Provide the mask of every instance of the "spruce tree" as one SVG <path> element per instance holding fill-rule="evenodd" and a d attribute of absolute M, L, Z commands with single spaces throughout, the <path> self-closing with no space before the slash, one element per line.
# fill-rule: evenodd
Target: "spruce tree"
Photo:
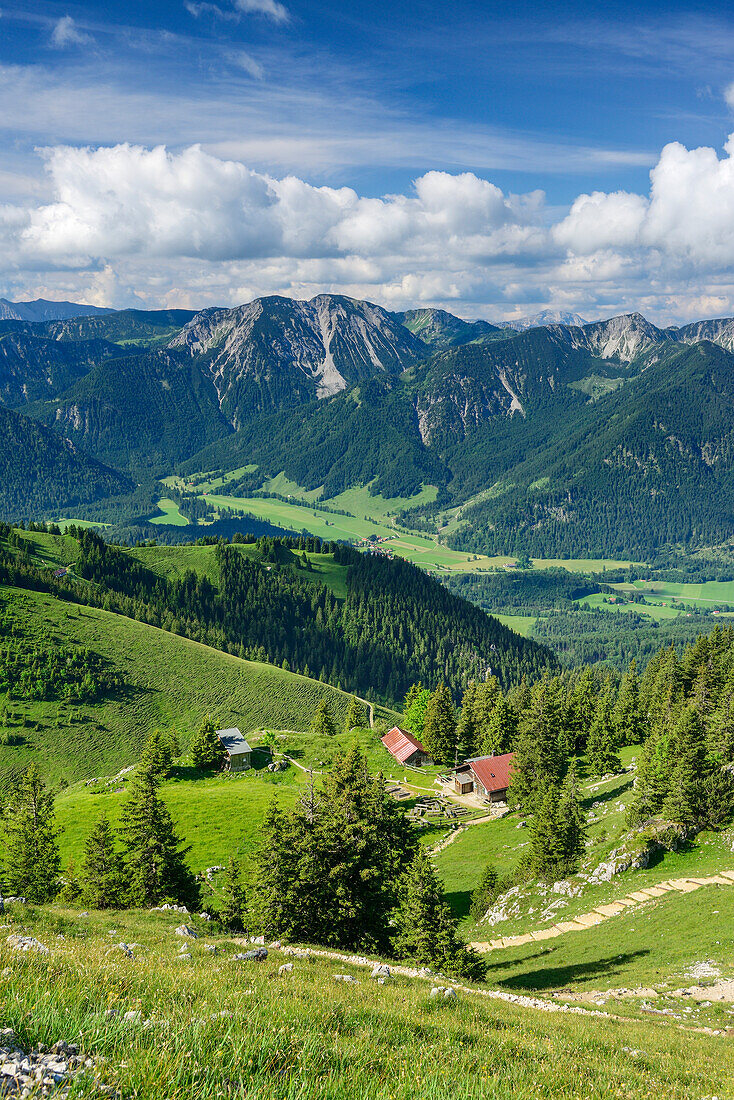
<path fill-rule="evenodd" d="M 530 873 L 545 881 L 553 881 L 559 877 L 564 855 L 564 835 L 558 812 L 559 798 L 558 789 L 550 779 L 544 777 L 539 782 L 535 793 L 534 810 L 529 829 L 530 845 L 525 859 Z"/>
<path fill-rule="evenodd" d="M 617 734 L 617 743 L 621 745 L 633 745 L 641 742 L 644 735 L 644 728 L 641 710 L 640 693 L 640 684 L 636 669 L 636 661 L 632 660 L 627 673 L 623 678 L 618 697 L 613 710 L 613 720 Z"/>
<path fill-rule="evenodd" d="M 129 885 L 122 856 L 116 849 L 114 834 L 107 816 L 103 814 L 88 837 L 85 845 L 83 862 L 81 868 L 81 879 L 82 893 L 85 903 L 96 909 L 120 908 L 124 906 Z"/>
<path fill-rule="evenodd" d="M 457 725 L 456 716 L 450 691 L 445 685 L 441 684 L 431 695 L 426 708 L 423 736 L 423 744 L 434 761 L 439 764 L 454 764 L 457 748 Z"/>
<path fill-rule="evenodd" d="M 621 767 L 616 745 L 617 731 L 612 714 L 613 708 L 611 684 L 608 680 L 598 700 L 596 708 L 588 733 L 586 754 L 590 773 L 594 776 L 601 776 L 619 771 Z"/>
<path fill-rule="evenodd" d="M 222 925 L 228 932 L 241 932 L 245 930 L 245 926 L 247 907 L 247 898 L 241 862 L 233 857 L 229 862 L 225 870 L 222 889 L 223 895 L 223 903 L 220 915 Z"/>
<path fill-rule="evenodd" d="M 175 733 L 155 730 L 149 737 L 143 750 L 141 761 L 142 766 L 151 768 L 163 779 L 167 778 L 170 774 L 174 759 L 179 754 L 179 747 Z"/>
<path fill-rule="evenodd" d="M 58 878 L 60 867 L 60 857 L 55 826 L 54 797 L 44 784 L 37 764 L 33 762 L 28 767 L 4 803 L 3 812 L 5 838 L 4 869 L 5 890 L 10 894 L 25 896 L 30 902 L 43 903 L 51 900 L 58 891 Z"/>
<path fill-rule="evenodd" d="M 424 848 L 420 848 L 416 853 L 404 877 L 399 903 L 393 914 L 393 948 L 398 958 L 409 958 L 413 965 L 430 967 L 443 973 L 459 977 L 481 977 L 486 969 L 483 961 L 460 939 L 457 929 L 457 922 L 445 900 L 443 890 L 434 867 Z"/>
<path fill-rule="evenodd" d="M 475 921 L 480 920 L 488 910 L 497 895 L 499 888 L 499 876 L 493 864 L 487 864 L 477 885 L 472 893 L 470 907 L 470 914 Z"/>
<path fill-rule="evenodd" d="M 129 898 L 132 906 L 152 906 L 164 901 L 174 901 L 192 908 L 199 903 L 199 888 L 184 859 L 190 848 L 183 848 L 167 808 L 159 796 L 160 778 L 150 769 L 140 769 L 136 775 L 121 813 L 121 833 L 126 852 L 126 865 L 129 878 Z"/>
<path fill-rule="evenodd" d="M 545 678 L 532 689 L 530 705 L 521 722 L 516 748 L 508 799 L 512 805 L 533 809 L 541 786 L 547 782 L 556 785 L 561 781 L 566 769 L 567 736 L 564 721 L 564 704 L 560 693 L 558 681 Z"/>
<path fill-rule="evenodd" d="M 581 803 L 576 764 L 574 760 L 569 768 L 561 790 L 558 805 L 557 819 L 562 838 L 561 863 L 561 872 L 566 875 L 575 873 L 578 869 L 579 862 L 585 851 L 586 827 L 586 816 Z"/>
<path fill-rule="evenodd" d="M 322 697 L 314 714 L 311 725 L 311 732 L 321 736 L 334 736 L 337 732 L 333 717 L 326 698 Z"/>
<path fill-rule="evenodd" d="M 517 720 L 504 695 L 499 694 L 494 707 L 485 725 L 479 747 L 479 755 L 498 755 L 511 751 L 517 738 Z"/>
<path fill-rule="evenodd" d="M 568 718 L 571 735 L 573 739 L 573 751 L 575 755 L 583 752 L 586 747 L 591 726 L 597 707 L 598 690 L 593 668 L 586 666 L 582 670 L 571 692 L 568 707 Z"/>
<path fill-rule="evenodd" d="M 350 699 L 345 721 L 345 731 L 349 732 L 354 729 L 364 728 L 367 724 L 365 712 L 363 707 L 358 701 L 354 695 Z"/>
<path fill-rule="evenodd" d="M 662 807 L 662 816 L 692 829 L 704 823 L 706 813 L 705 800 L 705 783 L 709 770 L 706 754 L 704 729 L 697 708 L 688 705 L 682 713 L 674 730 L 671 748 L 672 767 L 668 791 Z"/>
<path fill-rule="evenodd" d="M 217 735 L 215 724 L 207 714 L 192 743 L 190 752 L 193 766 L 202 770 L 216 770 L 222 767 L 226 758 L 225 748 Z"/>

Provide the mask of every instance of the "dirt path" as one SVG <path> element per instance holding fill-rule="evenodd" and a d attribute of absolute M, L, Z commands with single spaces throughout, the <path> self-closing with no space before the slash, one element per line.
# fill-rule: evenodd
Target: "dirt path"
<path fill-rule="evenodd" d="M 657 898 L 669 892 L 690 893 L 704 886 L 713 885 L 734 886 L 734 871 L 727 870 L 711 876 L 670 879 L 629 893 L 619 900 L 598 906 L 594 909 L 578 916 L 529 933 L 493 939 L 487 942 L 473 942 L 471 946 L 483 953 L 502 948 L 518 946 L 532 942 L 550 939 L 571 932 L 579 932 L 597 925 L 629 908 Z"/>
<path fill-rule="evenodd" d="M 458 824 L 457 828 L 452 831 L 430 850 L 429 855 L 436 856 L 452 843 L 468 828 L 472 826 L 486 823 L 494 819 L 490 814 L 469 821 L 465 821 Z"/>

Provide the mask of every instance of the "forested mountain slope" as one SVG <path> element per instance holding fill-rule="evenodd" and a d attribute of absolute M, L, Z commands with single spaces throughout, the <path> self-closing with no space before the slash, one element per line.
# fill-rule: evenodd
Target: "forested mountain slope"
<path fill-rule="evenodd" d="M 21 414 L 5 409 L 0 404 L 0 515 L 9 519 L 20 519 L 58 515 L 60 510 L 73 510 L 76 506 L 131 491 L 133 486 L 129 478 L 78 452 L 72 444 Z"/>
<path fill-rule="evenodd" d="M 455 596 L 422 571 L 402 561 L 367 557 L 335 543 L 329 547 L 336 563 L 343 567 L 345 596 L 339 598 L 288 545 L 263 539 L 257 555 L 245 553 L 243 544 L 218 544 L 206 570 L 162 577 L 132 555 L 106 543 L 92 531 L 74 531 L 73 575 L 56 582 L 27 558 L 0 551 L 0 582 L 67 592 L 76 600 L 145 621 L 242 657 L 272 662 L 390 704 L 400 701 L 414 681 L 444 681 L 458 698 L 468 679 L 484 676 L 489 668 L 506 685 L 556 665 L 547 649 L 514 633 L 476 607 Z"/>

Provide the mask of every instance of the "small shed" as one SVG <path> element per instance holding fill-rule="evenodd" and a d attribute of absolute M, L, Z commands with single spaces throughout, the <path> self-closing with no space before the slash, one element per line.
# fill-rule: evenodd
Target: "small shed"
<path fill-rule="evenodd" d="M 229 728 L 215 731 L 225 750 L 226 756 L 225 770 L 237 771 L 250 769 L 251 763 L 252 750 L 238 728 Z"/>
<path fill-rule="evenodd" d="M 474 789 L 476 793 L 492 802 L 505 802 L 510 783 L 514 753 L 508 753 L 500 755 L 480 757 L 467 760 L 474 780 Z"/>
<path fill-rule="evenodd" d="M 426 765 L 430 765 L 432 761 L 425 747 L 410 733 L 396 726 L 389 730 L 387 734 L 380 739 L 382 743 L 390 754 L 400 763 L 405 765 L 419 767 Z"/>

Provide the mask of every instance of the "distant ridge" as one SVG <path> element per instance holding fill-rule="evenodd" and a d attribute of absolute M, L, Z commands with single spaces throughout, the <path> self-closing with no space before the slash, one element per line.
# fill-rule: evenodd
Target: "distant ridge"
<path fill-rule="evenodd" d="M 584 318 L 572 312 L 557 310 L 544 310 L 536 314 L 508 321 L 501 321 L 495 322 L 496 327 L 514 329 L 519 332 L 532 328 L 558 324 L 570 326 L 582 326 L 588 323 Z"/>
<path fill-rule="evenodd" d="M 31 322 L 40 322 L 58 320 L 65 320 L 82 316 L 101 315 L 115 312 L 111 309 L 62 301 L 52 301 L 40 298 L 33 301 L 14 303 L 0 297 L 0 320 L 13 320 Z"/>

